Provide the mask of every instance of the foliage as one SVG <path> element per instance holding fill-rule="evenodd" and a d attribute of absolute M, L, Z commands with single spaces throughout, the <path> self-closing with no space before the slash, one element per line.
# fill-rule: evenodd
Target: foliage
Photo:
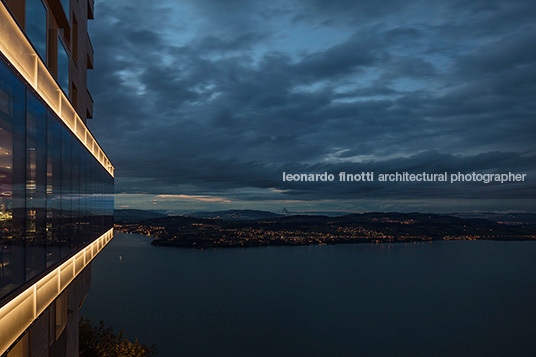
<path fill-rule="evenodd" d="M 98 326 L 93 326 L 89 320 L 82 317 L 80 323 L 80 331 L 79 329 L 80 343 L 79 348 L 81 357 L 133 357 L 158 356 L 157 350 L 155 345 L 148 346 L 139 344 L 137 339 L 132 343 L 125 338 L 122 331 L 116 334 L 111 327 L 106 327 L 101 320 Z"/>

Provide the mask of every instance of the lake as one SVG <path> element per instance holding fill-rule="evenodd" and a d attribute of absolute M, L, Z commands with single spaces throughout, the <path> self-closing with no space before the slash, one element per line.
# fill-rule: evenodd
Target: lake
<path fill-rule="evenodd" d="M 365 244 L 287 247 L 271 247 L 198 250 L 151 246 L 149 237 L 119 233 L 93 261 L 92 287 L 80 312 L 95 324 L 100 320 L 117 330 L 123 330 L 129 339 L 137 338 L 144 344 L 156 343 L 161 356 L 430 356 L 512 356 L 533 356 L 536 349 L 536 242 L 466 241 L 444 241 L 404 244 Z"/>

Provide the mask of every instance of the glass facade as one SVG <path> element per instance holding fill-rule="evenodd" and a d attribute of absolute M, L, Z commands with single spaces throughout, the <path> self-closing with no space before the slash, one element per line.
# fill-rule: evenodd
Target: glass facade
<path fill-rule="evenodd" d="M 69 94 L 69 57 L 66 50 L 60 35 L 58 38 L 58 54 L 57 58 L 58 64 L 58 68 L 57 72 L 58 74 L 57 79 L 58 83 L 66 96 L 70 95 Z"/>
<path fill-rule="evenodd" d="M 0 62 L 0 299 L 31 280 L 42 275 L 93 241 L 113 226 L 113 178 L 75 136 L 11 70 L 2 58 Z"/>
<path fill-rule="evenodd" d="M 61 3 L 65 13 L 68 14 L 69 12 L 69 0 L 61 0 Z"/>
<path fill-rule="evenodd" d="M 47 36 L 47 8 L 41 0 L 26 0 L 26 26 L 25 31 L 37 51 L 46 64 Z"/>

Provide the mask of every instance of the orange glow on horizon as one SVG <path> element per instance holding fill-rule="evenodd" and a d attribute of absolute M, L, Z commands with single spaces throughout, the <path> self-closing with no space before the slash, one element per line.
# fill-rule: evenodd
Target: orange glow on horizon
<path fill-rule="evenodd" d="M 168 195 L 159 195 L 156 197 L 167 199 L 183 199 L 204 202 L 220 202 L 229 203 L 232 201 L 230 200 L 222 197 L 203 195 L 194 195 L 178 194 L 172 195 L 166 194 Z"/>

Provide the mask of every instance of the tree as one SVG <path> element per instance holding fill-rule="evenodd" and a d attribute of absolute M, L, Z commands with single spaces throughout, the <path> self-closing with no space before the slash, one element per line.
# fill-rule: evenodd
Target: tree
<path fill-rule="evenodd" d="M 123 336 L 123 330 L 116 334 L 111 327 L 105 327 L 104 322 L 101 320 L 98 326 L 93 326 L 89 320 L 82 317 L 80 321 L 79 337 L 80 335 L 79 349 L 81 357 L 146 357 L 157 356 L 158 354 L 155 344 L 148 346 L 139 344 L 137 339 L 132 343 Z"/>

